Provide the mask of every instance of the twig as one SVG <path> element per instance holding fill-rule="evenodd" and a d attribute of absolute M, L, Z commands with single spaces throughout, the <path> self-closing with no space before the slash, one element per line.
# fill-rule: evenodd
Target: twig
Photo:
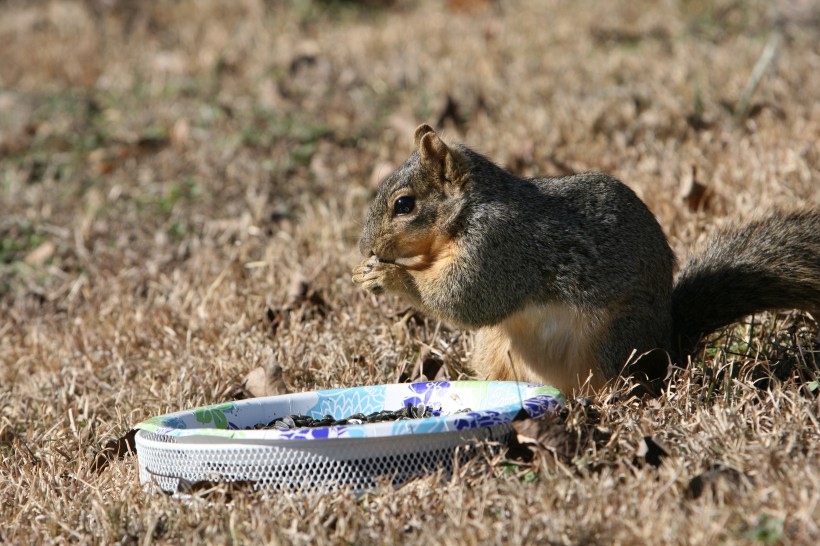
<path fill-rule="evenodd" d="M 779 32 L 774 32 L 770 37 L 765 46 L 754 68 L 750 78 L 735 108 L 734 115 L 737 120 L 743 120 L 748 112 L 749 104 L 761 81 L 767 70 L 771 67 L 773 73 L 774 72 L 778 55 L 782 40 L 781 36 Z"/>

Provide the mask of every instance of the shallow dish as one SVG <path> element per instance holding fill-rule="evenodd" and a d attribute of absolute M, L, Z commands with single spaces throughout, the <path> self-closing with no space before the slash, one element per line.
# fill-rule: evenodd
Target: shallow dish
<path fill-rule="evenodd" d="M 183 484 L 226 481 L 252 482 L 256 487 L 296 490 L 345 486 L 357 490 L 368 489 L 385 477 L 395 484 L 442 468 L 450 470 L 458 446 L 484 440 L 502 440 L 510 433 L 512 420 L 523 410 L 532 417 L 539 417 L 564 405 L 562 395 L 553 387 L 513 382 L 444 381 L 382 385 L 318 391 L 251 399 L 202 407 L 151 418 L 137 425 L 136 444 L 141 481 L 169 492 L 177 492 Z M 288 415 L 301 414 L 316 418 L 330 415 L 339 420 L 352 414 L 401 409 L 408 404 L 423 404 L 437 413 L 434 417 L 377 423 L 282 430 L 269 429 L 253 430 L 254 426 Z"/>

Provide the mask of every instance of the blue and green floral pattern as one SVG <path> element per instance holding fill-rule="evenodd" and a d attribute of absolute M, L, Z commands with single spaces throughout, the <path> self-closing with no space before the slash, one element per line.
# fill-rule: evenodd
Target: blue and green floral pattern
<path fill-rule="evenodd" d="M 194 410 L 194 416 L 198 423 L 205 424 L 209 424 L 213 422 L 215 428 L 220 429 L 239 428 L 235 426 L 230 426 L 226 416 L 233 412 L 236 408 L 236 403 L 226 403 L 224 404 L 204 407 Z"/>
<path fill-rule="evenodd" d="M 207 441 L 216 442 L 227 440 L 274 441 L 378 437 L 445 432 L 508 424 L 523 409 L 532 417 L 540 417 L 565 405 L 566 401 L 558 390 L 548 386 L 514 382 L 463 381 L 441 381 L 404 384 L 393 384 L 318 391 L 253 399 L 207 406 L 151 418 L 138 424 L 136 428 L 185 442 Z M 338 419 L 357 413 L 369 414 L 376 411 L 400 409 L 408 404 L 423 404 L 433 410 L 435 417 L 369 424 L 295 429 L 285 431 L 245 429 L 286 415 L 303 414 L 316 418 L 330 415 Z"/>

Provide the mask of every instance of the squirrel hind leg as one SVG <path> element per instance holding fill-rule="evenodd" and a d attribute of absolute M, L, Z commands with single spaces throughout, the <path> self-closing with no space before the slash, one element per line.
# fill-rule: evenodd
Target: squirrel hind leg
<path fill-rule="evenodd" d="M 637 381 L 655 383 L 663 379 L 668 371 L 670 356 L 667 350 L 670 346 L 671 338 L 671 318 L 668 311 L 659 308 L 656 312 L 648 312 L 644 306 L 637 306 L 633 308 L 628 307 L 621 309 L 616 320 L 611 321 L 610 328 L 597 349 L 597 355 L 604 375 L 610 380 L 622 375 L 633 376 Z"/>

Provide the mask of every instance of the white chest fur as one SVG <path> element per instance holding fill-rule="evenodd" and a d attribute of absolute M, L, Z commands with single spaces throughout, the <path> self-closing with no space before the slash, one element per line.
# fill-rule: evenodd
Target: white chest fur
<path fill-rule="evenodd" d="M 591 375 L 591 386 L 596 387 L 603 383 L 603 378 L 600 373 L 595 373 L 596 366 L 595 349 L 598 344 L 606 324 L 604 317 L 590 313 L 559 303 L 552 303 L 544 305 L 530 305 L 508 317 L 499 324 L 479 330 L 474 351 L 474 365 L 479 373 L 491 379 L 536 381 L 550 384 L 569 392 L 574 385 L 583 384 Z"/>

